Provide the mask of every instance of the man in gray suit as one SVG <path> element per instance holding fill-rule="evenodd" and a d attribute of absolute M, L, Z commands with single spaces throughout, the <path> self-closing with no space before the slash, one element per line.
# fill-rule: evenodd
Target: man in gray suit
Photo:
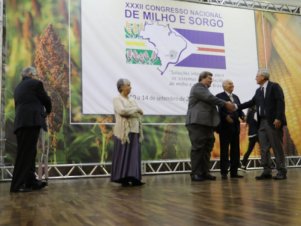
<path fill-rule="evenodd" d="M 279 84 L 269 80 L 270 75 L 268 69 L 260 69 L 256 76 L 256 80 L 260 87 L 256 91 L 252 99 L 238 106 L 239 109 L 249 108 L 256 105 L 259 130 L 258 128 L 258 135 L 261 152 L 261 164 L 263 168 L 263 173 L 255 178 L 258 180 L 265 180 L 270 179 L 283 180 L 287 178 L 287 170 L 286 168 L 284 151 L 282 146 L 283 128 L 286 124 L 285 107 L 285 100 L 283 90 Z M 278 172 L 276 176 L 272 177 L 272 172 L 270 148 L 273 150 L 276 162 L 276 167 Z"/>
<path fill-rule="evenodd" d="M 189 97 L 188 110 L 186 118 L 186 125 L 192 146 L 191 151 L 191 169 L 192 167 L 191 177 L 192 181 L 214 180 L 217 178 L 209 173 L 210 165 L 210 158 L 215 139 L 214 136 L 214 130 L 218 125 L 221 120 L 217 111 L 217 106 L 225 108 L 230 111 L 235 111 L 235 105 L 229 101 L 225 101 L 216 97 L 209 91 L 209 87 L 211 86 L 213 73 L 204 70 L 199 77 L 199 82 L 192 86 Z"/>

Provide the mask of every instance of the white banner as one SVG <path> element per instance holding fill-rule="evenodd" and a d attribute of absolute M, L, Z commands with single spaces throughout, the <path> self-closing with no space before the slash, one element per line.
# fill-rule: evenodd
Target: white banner
<path fill-rule="evenodd" d="M 211 90 L 215 94 L 223 91 L 221 85 L 222 81 L 226 79 L 232 79 L 235 85 L 234 92 L 244 101 L 249 100 L 253 95 L 256 88 L 255 76 L 258 68 L 255 31 L 254 14 L 253 10 L 247 10 L 212 6 L 178 1 L 162 0 L 153 1 L 141 0 L 118 1 L 106 0 L 87 0 L 81 1 L 82 43 L 82 76 L 83 114 L 113 114 L 112 98 L 119 95 L 115 84 L 119 78 L 126 78 L 130 80 L 132 85 L 132 95 L 147 115 L 185 115 L 187 110 L 187 101 L 191 86 L 197 82 L 199 73 L 205 70 L 211 71 L 214 75 Z"/>

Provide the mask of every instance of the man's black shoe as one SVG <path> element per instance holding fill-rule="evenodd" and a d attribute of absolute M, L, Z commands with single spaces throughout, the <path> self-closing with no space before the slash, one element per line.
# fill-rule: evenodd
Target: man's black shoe
<path fill-rule="evenodd" d="M 260 176 L 256 176 L 255 179 L 258 180 L 267 180 L 272 179 L 272 175 L 270 174 L 261 174 Z"/>
<path fill-rule="evenodd" d="M 47 186 L 47 182 L 41 181 L 37 181 L 33 183 L 31 187 L 33 191 L 34 190 L 40 190 L 46 186 Z"/>
<path fill-rule="evenodd" d="M 191 180 L 194 181 L 202 181 L 206 180 L 205 177 L 198 175 L 191 175 Z"/>
<path fill-rule="evenodd" d="M 278 173 L 277 175 L 273 177 L 273 179 L 278 180 L 283 180 L 287 179 L 287 176 L 284 174 L 280 174 Z"/>
<path fill-rule="evenodd" d="M 228 178 L 227 174 L 222 174 L 221 177 L 222 180 L 227 180 Z"/>
<path fill-rule="evenodd" d="M 243 178 L 243 176 L 238 174 L 233 174 L 235 175 L 232 175 L 229 177 L 234 178 Z"/>
<path fill-rule="evenodd" d="M 201 177 L 205 178 L 205 180 L 216 180 L 216 177 L 210 174 L 205 174 Z"/>

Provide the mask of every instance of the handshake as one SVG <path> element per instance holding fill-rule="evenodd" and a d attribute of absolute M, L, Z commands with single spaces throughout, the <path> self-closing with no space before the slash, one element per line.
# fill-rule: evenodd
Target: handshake
<path fill-rule="evenodd" d="M 228 111 L 233 112 L 237 110 L 237 105 L 232 103 L 231 101 L 227 101 L 224 106 Z"/>

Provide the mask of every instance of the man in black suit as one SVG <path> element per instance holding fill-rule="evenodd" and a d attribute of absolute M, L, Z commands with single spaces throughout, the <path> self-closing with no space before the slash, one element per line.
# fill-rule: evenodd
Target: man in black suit
<path fill-rule="evenodd" d="M 247 166 L 249 157 L 253 150 L 255 146 L 258 141 L 258 124 L 256 112 L 256 107 L 254 104 L 254 106 L 248 109 L 246 119 L 246 124 L 248 127 L 248 141 L 249 139 L 247 151 L 245 153 L 243 157 L 241 168 L 245 170 L 247 169 Z"/>
<path fill-rule="evenodd" d="M 269 74 L 268 70 L 263 69 L 259 70 L 256 76 L 256 80 L 260 87 L 256 90 L 255 94 L 251 100 L 240 105 L 238 105 L 238 108 L 241 109 L 247 108 L 256 105 L 257 116 L 259 125 L 258 134 L 259 141 L 261 152 L 261 164 L 264 169 L 261 175 L 256 177 L 257 180 L 271 179 L 272 177 L 271 163 L 270 148 L 274 149 L 273 150 L 276 162 L 276 166 L 278 173 L 273 178 L 277 180 L 282 180 L 287 178 L 287 172 L 285 162 L 285 158 L 283 149 L 282 145 L 283 133 L 283 126 L 286 125 L 285 107 L 285 103 L 283 91 L 279 84 L 274 82 L 269 81 Z"/>
<path fill-rule="evenodd" d="M 221 120 L 218 128 L 220 143 L 220 167 L 221 171 L 222 179 L 227 179 L 228 170 L 229 166 L 229 152 L 230 154 L 230 178 L 242 178 L 243 176 L 238 174 L 238 170 L 240 163 L 240 141 L 239 137 L 240 133 L 240 119 L 244 120 L 245 116 L 241 109 L 233 112 L 228 111 L 225 107 L 219 107 L 219 112 Z M 222 85 L 223 85 L 224 92 L 220 93 L 215 96 L 226 101 L 230 101 L 238 105 L 241 103 L 237 95 L 233 94 L 234 86 L 233 82 L 230 80 L 225 80 Z"/>
<path fill-rule="evenodd" d="M 222 100 L 216 97 L 209 91 L 209 87 L 211 86 L 213 73 L 204 70 L 199 76 L 199 82 L 192 86 L 189 97 L 188 109 L 186 117 L 186 125 L 191 143 L 191 180 L 194 181 L 215 180 L 217 178 L 209 173 L 210 167 L 210 158 L 215 139 L 214 136 L 214 129 L 219 123 L 220 119 L 217 110 L 217 106 L 224 107 L 230 111 L 235 111 L 235 105 L 229 101 Z"/>
<path fill-rule="evenodd" d="M 46 186 L 46 183 L 36 179 L 35 172 L 35 161 L 37 150 L 37 143 L 41 127 L 42 129 L 47 130 L 45 119 L 47 115 L 51 112 L 51 101 L 45 90 L 41 81 L 31 78 L 36 75 L 36 69 L 33 67 L 28 67 L 23 69 L 21 74 L 22 80 L 16 88 L 14 92 L 15 110 L 14 133 L 16 134 L 17 142 L 17 155 L 14 168 L 10 191 L 13 192 L 24 192 L 34 190 L 39 190 Z"/>

